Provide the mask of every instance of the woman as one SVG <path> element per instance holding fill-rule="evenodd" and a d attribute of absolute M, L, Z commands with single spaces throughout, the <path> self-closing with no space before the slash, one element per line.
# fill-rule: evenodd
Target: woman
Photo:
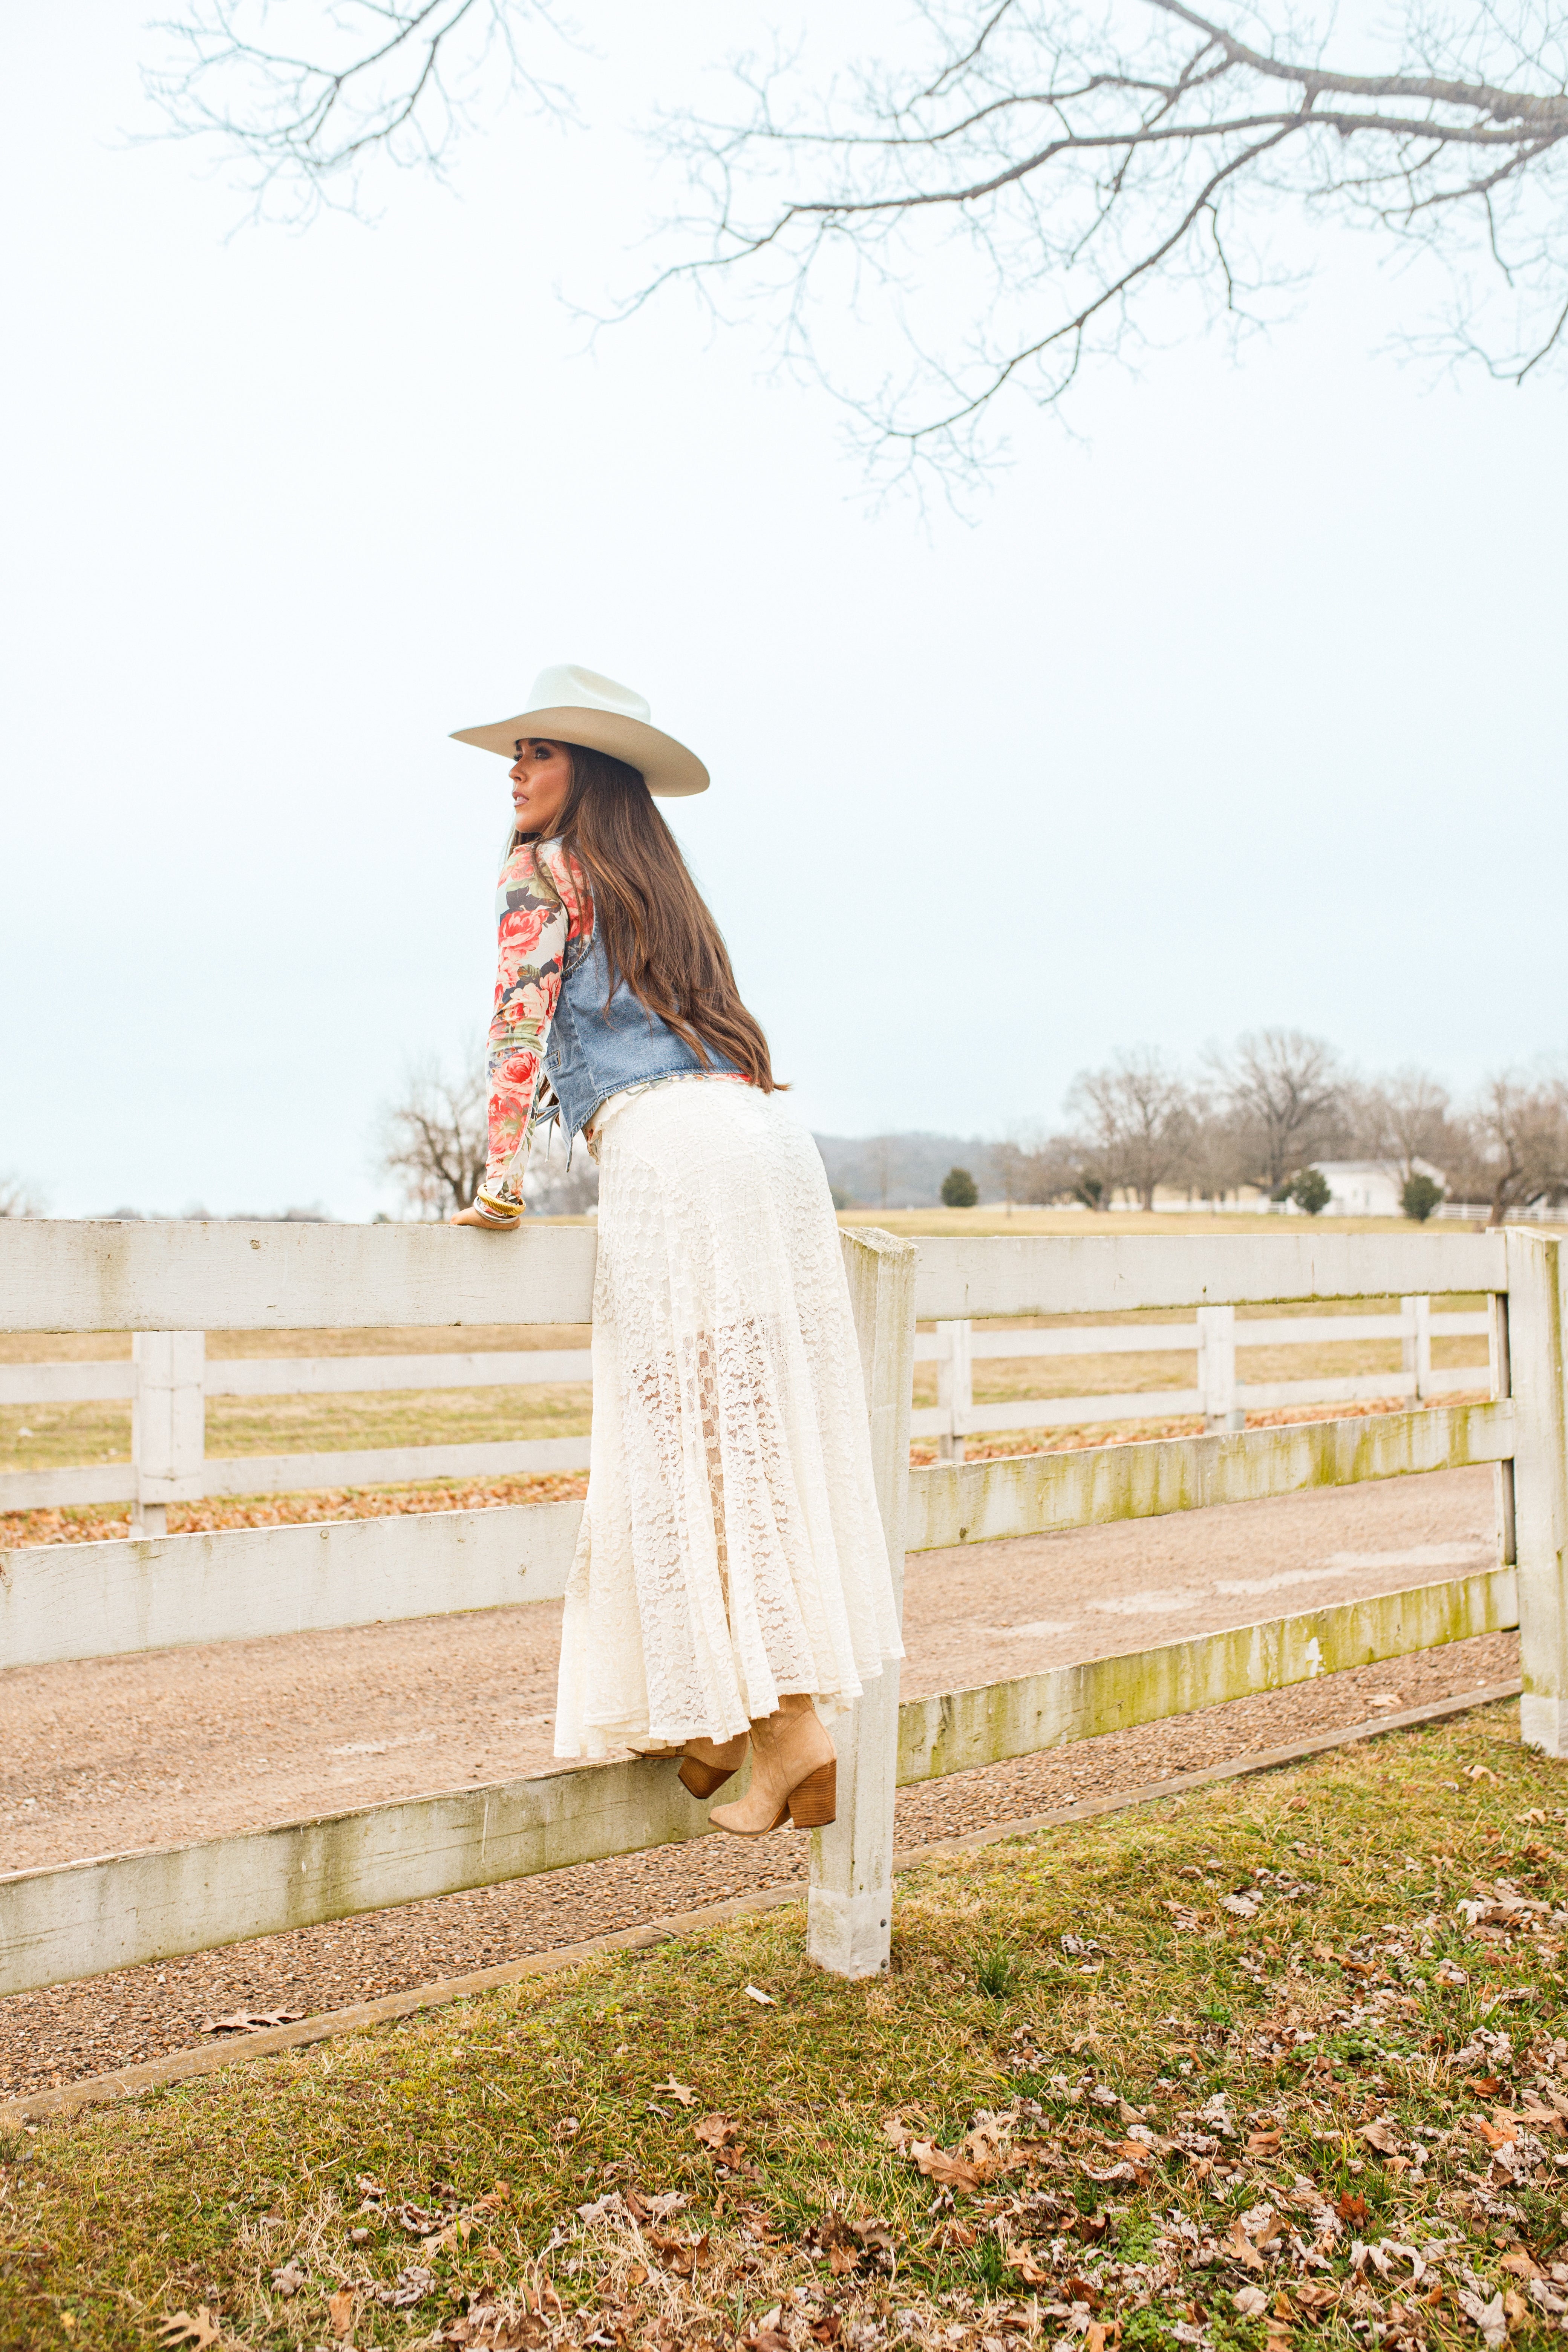
<path fill-rule="evenodd" d="M 489 1041 L 489 1163 L 473 1204 L 453 1221 L 503 1233 L 521 1220 L 523 1168 L 545 1077 L 569 1144 L 581 1132 L 601 1172 L 593 1340 L 595 1406 L 588 1496 L 565 1600 L 556 1721 L 558 1756 L 600 1755 L 617 1746 L 680 1758 L 679 1776 L 693 1795 L 710 1797 L 752 1755 L 749 1793 L 710 1815 L 716 1826 L 744 1835 L 834 1820 L 837 1758 L 826 1726 L 902 1648 L 873 1484 L 858 1352 L 826 1178 L 811 1136 L 784 1112 L 762 1028 L 739 998 L 725 945 L 652 798 L 707 790 L 708 772 L 689 751 L 650 726 L 643 698 L 591 671 L 563 667 L 542 672 L 521 715 L 456 737 L 511 759 L 512 805 L 499 887 L 500 965 Z"/>

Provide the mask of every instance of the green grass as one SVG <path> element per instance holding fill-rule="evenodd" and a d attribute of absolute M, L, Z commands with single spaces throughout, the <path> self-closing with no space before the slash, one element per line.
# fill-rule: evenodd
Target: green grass
<path fill-rule="evenodd" d="M 559 2344 L 868 2347 L 885 2340 L 975 2347 L 1036 2337 L 1168 2352 L 1189 2347 L 1482 2345 L 1463 2297 L 1523 2342 L 1557 2326 L 1528 2283 L 1568 2255 L 1568 2134 L 1551 2118 L 1568 2084 L 1559 1901 L 1565 1895 L 1565 1767 L 1522 1749 L 1508 1706 L 1200 1794 L 942 1862 L 900 1880 L 891 1974 L 849 1985 L 805 1965 L 797 1908 L 505 1990 L 375 2032 L 256 2063 L 27 2134 L 28 2161 L 0 2142 L 0 2347 L 147 2347 L 165 2314 L 216 2309 L 228 2344 L 312 2347 L 336 2342 L 331 2298 L 354 2346 Z M 1458 1904 L 1496 1900 L 1500 1881 L 1540 1909 L 1536 1932 L 1465 1922 Z"/>
<path fill-rule="evenodd" d="M 438 1444 L 490 1443 L 587 1434 L 591 1425 L 591 1389 L 584 1383 L 512 1388 L 353 1393 L 256 1399 L 209 1399 L 205 1410 L 205 1454 L 210 1459 Z M 128 1403 L 76 1404 L 0 1408 L 0 1468 L 39 1470 L 130 1458 L 131 1409 Z"/>

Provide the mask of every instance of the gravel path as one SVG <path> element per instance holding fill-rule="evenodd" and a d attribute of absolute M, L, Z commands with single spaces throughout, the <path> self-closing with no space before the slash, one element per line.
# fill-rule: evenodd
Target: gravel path
<path fill-rule="evenodd" d="M 17 1671 L 4 1676 L 6 1740 L 0 1764 L 0 1868 L 26 1869 L 138 1846 L 170 1844 L 392 1797 L 556 1769 L 551 1749 L 559 1609 L 544 1606 Z M 1490 1472 L 1467 1470 L 910 1558 L 907 1578 L 905 1695 L 960 1688 L 1484 1567 L 1495 1557 Z M 207 2020 L 239 2009 L 321 2011 L 458 1974 L 796 1877 L 805 1868 L 805 1840 L 786 1832 L 753 1844 L 716 1837 L 0 2001 L 0 2097 L 193 2045 Z M 908 1790 L 899 1800 L 900 1843 L 914 1844 L 1050 1809 L 1092 1789 L 1134 1786 L 1509 1678 L 1518 1670 L 1516 1637 L 1499 1634 Z"/>
<path fill-rule="evenodd" d="M 0 1758 L 0 1869 L 25 1869 L 142 1846 L 163 1846 L 394 1798 L 551 1770 L 560 1606 L 545 1605 L 12 1671 L 4 1677 L 5 1743 Z M 1483 1467 L 911 1556 L 907 1567 L 905 1696 L 962 1688 L 1484 1568 L 1494 1559 L 1491 1473 Z"/>
<path fill-rule="evenodd" d="M 237 2011 L 318 2012 L 494 1965 L 767 1886 L 805 1881 L 806 1837 L 786 1830 L 753 1843 L 713 1837 L 293 1933 L 0 2000 L 0 2097 L 13 2097 L 198 2044 L 208 2021 Z M 1517 1636 L 1497 1633 L 1339 1675 L 907 1790 L 898 1799 L 899 1843 L 913 1846 L 1050 1810 L 1089 1794 L 1139 1787 L 1368 1719 L 1383 1708 L 1413 1707 L 1506 1681 L 1518 1673 Z"/>

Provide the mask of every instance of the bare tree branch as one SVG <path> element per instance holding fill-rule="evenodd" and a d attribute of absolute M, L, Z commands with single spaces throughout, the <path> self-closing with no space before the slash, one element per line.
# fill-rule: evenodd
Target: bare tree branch
<path fill-rule="evenodd" d="M 0 1171 L 0 1219 L 36 1219 L 46 1214 L 45 1196 L 39 1188 L 13 1171 Z"/>
<path fill-rule="evenodd" d="M 749 103 L 728 121 L 679 115 L 662 124 L 664 143 L 684 161 L 697 201 L 676 232 L 687 247 L 632 300 L 683 281 L 710 303 L 752 304 L 769 325 L 779 362 L 826 383 L 847 407 L 867 452 L 902 471 L 926 461 L 961 473 L 989 455 L 1005 391 L 1056 404 L 1089 359 L 1131 355 L 1178 317 L 1172 295 L 1239 328 L 1263 321 L 1263 297 L 1289 283 L 1271 231 L 1287 214 L 1349 221 L 1436 257 L 1452 275 L 1447 323 L 1423 347 L 1447 359 L 1480 358 L 1495 375 L 1521 383 L 1568 332 L 1568 8 L 1563 0 L 1513 0 L 1507 16 L 1489 4 L 1431 24 L 1412 13 L 1393 69 L 1349 72 L 1291 28 L 1278 0 L 1278 27 L 1258 46 L 1179 0 L 1142 0 L 1108 16 L 1069 0 L 952 0 L 920 11 L 934 54 L 907 68 L 867 68 L 845 91 L 815 92 L 785 70 L 737 72 Z M 897 328 L 906 356 L 900 373 L 867 380 L 865 327 L 874 308 Z"/>
<path fill-rule="evenodd" d="M 185 14 L 153 26 L 171 47 L 171 62 L 146 70 L 143 82 L 176 135 L 208 138 L 241 163 L 257 211 L 299 220 L 327 202 L 357 203 L 362 165 L 374 155 L 441 173 L 488 73 L 500 61 L 511 85 L 543 112 L 572 117 L 570 96 L 533 70 L 519 34 L 571 37 L 549 0 L 308 0 L 285 10 L 269 0 L 193 0 Z M 268 38 L 273 19 L 285 15 L 306 34 L 297 47 Z"/>
<path fill-rule="evenodd" d="M 1429 356 L 1521 385 L 1568 337 L 1568 0 L 1410 0 L 1396 52 L 1351 71 L 1290 15 L 1299 0 L 1250 0 L 1267 30 L 1255 39 L 1177 0 L 918 0 L 909 57 L 818 88 L 797 58 L 733 68 L 738 109 L 718 119 L 679 108 L 658 133 L 686 170 L 693 201 L 669 227 L 676 253 L 616 315 L 629 316 L 674 283 L 763 320 L 777 362 L 830 388 L 870 457 L 897 474 L 928 465 L 961 474 L 993 454 L 1008 393 L 1053 407 L 1093 360 L 1134 360 L 1150 342 L 1191 331 L 1194 313 L 1238 333 L 1266 323 L 1291 283 L 1279 229 L 1346 221 L 1441 264 L 1449 286 L 1425 303 L 1436 326 L 1403 338 Z M 371 156 L 441 170 L 496 59 L 539 110 L 571 110 L 533 62 L 543 37 L 570 37 L 551 0 L 191 0 L 163 32 L 176 54 L 148 83 L 178 132 L 208 137 L 244 161 L 258 209 L 300 213 L 356 188 Z M 268 29 L 286 20 L 310 35 L 289 43 Z"/>

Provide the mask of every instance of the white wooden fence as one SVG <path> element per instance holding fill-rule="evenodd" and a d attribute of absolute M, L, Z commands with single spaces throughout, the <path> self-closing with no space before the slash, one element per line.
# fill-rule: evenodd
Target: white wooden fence
<path fill-rule="evenodd" d="M 906 1552 L 1482 1462 L 1497 1465 L 1499 1557 L 1491 1571 L 900 1706 L 896 1671 L 874 1683 L 839 1735 L 839 1821 L 813 1837 L 808 1948 L 825 1968 L 861 1976 L 887 1964 L 895 1786 L 1519 1622 L 1522 1633 L 1524 1737 L 1556 1756 L 1568 1739 L 1568 1517 L 1563 1343 L 1568 1301 L 1563 1244 L 1522 1231 L 1480 1235 L 1092 1236 L 908 1243 L 862 1229 L 842 1243 L 862 1354 L 879 1507 L 897 1569 Z M 1490 1402 L 978 1463 L 907 1467 L 916 1316 L 953 1323 L 1005 1315 L 1091 1314 L 1459 1293 L 1488 1297 Z M 0 1994 L 705 1833 L 706 1809 L 689 1801 L 668 1765 L 631 1760 L 369 1807 L 166 1851 L 137 1852 L 0 1876 Z M 0 1668 L 542 1599 L 561 1592 L 582 1507 L 565 1504 L 17 1550 L 0 1556 Z M 594 1234 L 552 1227 L 500 1240 L 458 1229 L 0 1223 L 0 1328 L 161 1331 L 584 1321 L 591 1309 Z M 182 1409 L 178 1351 L 169 1352 L 170 1446 Z"/>
<path fill-rule="evenodd" d="M 588 1349 L 494 1351 L 415 1356 L 207 1358 L 205 1331 L 135 1333 L 131 1360 L 0 1365 L 0 1405 L 28 1405 L 131 1400 L 133 1412 L 131 1459 L 100 1465 L 0 1475 L 0 1511 L 14 1512 L 75 1505 L 132 1502 L 134 1525 L 145 1535 L 165 1531 L 167 1504 L 221 1495 L 255 1495 L 447 1477 L 495 1477 L 528 1472 L 583 1470 L 589 1465 L 586 1436 L 479 1444 L 435 1444 L 225 1459 L 205 1454 L 205 1403 L 210 1398 L 314 1395 L 554 1385 L 591 1381 L 592 1359 Z"/>
<path fill-rule="evenodd" d="M 966 1437 L 995 1432 L 1203 1414 L 1208 1430 L 1243 1429 L 1247 1410 L 1405 1396 L 1418 1400 L 1491 1384 L 1490 1366 L 1433 1369 L 1430 1346 L 1435 1337 L 1490 1338 L 1493 1318 L 1486 1311 L 1433 1313 L 1428 1295 L 1403 1297 L 1400 1315 L 1237 1320 L 1232 1304 L 1201 1307 L 1192 1324 L 1047 1330 L 975 1330 L 969 1320 L 940 1321 L 933 1335 L 917 1335 L 915 1359 L 937 1361 L 939 1402 L 911 1413 L 911 1436 L 937 1436 L 941 1459 L 963 1460 Z M 982 1359 L 1078 1358 L 1107 1354 L 1150 1354 L 1196 1351 L 1196 1381 L 1192 1388 L 974 1404 L 973 1364 Z M 1237 1350 L 1391 1339 L 1402 1344 L 1402 1370 L 1306 1381 L 1255 1382 L 1237 1381 Z"/>
<path fill-rule="evenodd" d="M 1209 1430 L 1244 1427 L 1247 1410 L 1406 1395 L 1421 1402 L 1446 1391 L 1487 1385 L 1485 1367 L 1433 1370 L 1433 1338 L 1489 1335 L 1487 1313 L 1432 1312 L 1428 1296 L 1404 1297 L 1400 1315 L 1237 1320 L 1232 1305 L 1202 1308 L 1191 1324 L 1048 1330 L 974 1330 L 969 1320 L 949 1320 L 915 1338 L 914 1361 L 937 1361 L 939 1404 L 912 1411 L 910 1435 L 937 1438 L 941 1459 L 963 1460 L 966 1438 L 989 1433 L 1202 1414 Z M 130 1461 L 0 1475 L 0 1512 L 130 1501 L 137 1532 L 163 1534 L 169 1502 L 451 1477 L 492 1477 L 588 1467 L 589 1439 L 571 1437 L 225 1458 L 205 1455 L 205 1402 L 210 1398 L 318 1395 L 592 1383 L 588 1349 L 310 1358 L 208 1359 L 204 1331 L 133 1334 L 132 1360 L 0 1365 L 0 1406 L 131 1400 L 133 1430 Z M 972 1370 L 976 1360 L 1142 1355 L 1195 1351 L 1195 1385 L 1184 1389 L 974 1403 Z M 1401 1370 L 1307 1381 L 1238 1381 L 1236 1350 L 1394 1339 L 1402 1342 Z"/>

